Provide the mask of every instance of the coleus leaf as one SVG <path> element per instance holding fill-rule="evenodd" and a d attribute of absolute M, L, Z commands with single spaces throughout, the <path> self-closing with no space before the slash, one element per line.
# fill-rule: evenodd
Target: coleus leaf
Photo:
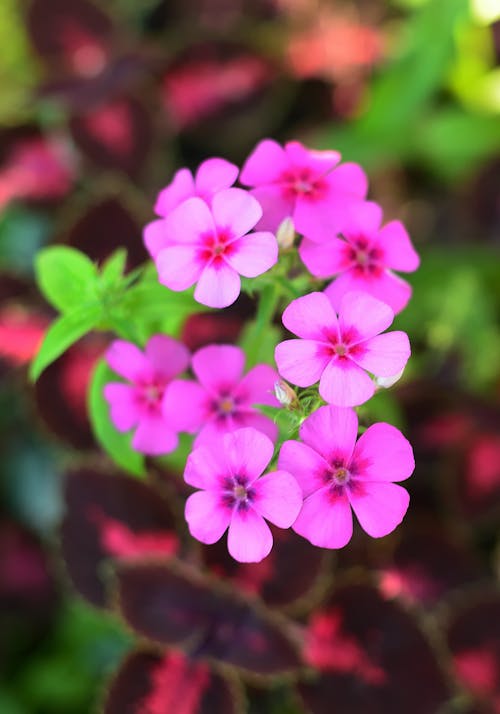
<path fill-rule="evenodd" d="M 144 465 L 144 456 L 131 447 L 131 434 L 119 432 L 112 423 L 109 416 L 109 407 L 103 395 L 104 386 L 108 383 L 116 381 L 116 375 L 102 359 L 96 364 L 90 384 L 88 395 L 88 410 L 93 431 L 99 443 L 115 463 L 126 471 L 137 476 L 144 476 L 145 472 Z"/>
<path fill-rule="evenodd" d="M 308 711 L 312 714 L 331 714 L 333 701 L 338 712 L 363 712 L 367 714 L 400 714 L 403 710 L 407 714 L 435 713 L 449 697 L 448 686 L 431 647 L 414 618 L 394 602 L 384 600 L 375 588 L 363 585 L 348 585 L 338 589 L 322 609 L 315 611 L 310 618 L 306 635 L 304 653 L 305 659 L 321 673 L 314 681 L 301 684 L 298 689 Z"/>
<path fill-rule="evenodd" d="M 237 714 L 242 712 L 242 695 L 236 682 L 226 676 L 211 670 L 208 664 L 191 660 L 178 651 L 172 651 L 162 655 L 143 651 L 133 653 L 125 660 L 112 682 L 108 691 L 102 714 L 164 714 L 168 712 L 172 714 Z"/>
<path fill-rule="evenodd" d="M 203 560 L 213 573 L 229 578 L 239 589 L 246 593 L 258 595 L 271 608 L 294 610 L 310 607 L 309 599 L 312 591 L 327 582 L 326 567 L 331 561 L 330 555 L 327 551 L 315 547 L 292 531 L 271 527 L 274 543 L 273 548 L 269 556 L 259 563 L 239 563 L 229 556 L 225 542 L 221 540 L 216 544 L 201 547 Z"/>
<path fill-rule="evenodd" d="M 256 604 L 245 600 L 235 593 L 218 587 L 210 580 L 180 564 L 135 563 L 119 565 L 117 573 L 117 604 L 125 620 L 138 634 L 164 646 L 178 646 L 186 650 L 192 658 L 203 659 L 208 658 L 254 674 L 263 675 L 276 675 L 292 672 L 300 667 L 301 661 L 293 643 L 282 624 Z"/>
<path fill-rule="evenodd" d="M 108 473 L 88 468 L 82 468 L 68 473 L 65 488 L 66 511 L 61 530 L 61 548 L 69 577 L 78 591 L 93 604 L 99 606 L 106 606 L 106 590 L 103 578 L 103 565 L 106 560 L 126 560 L 154 555 L 166 559 L 177 553 L 180 545 L 175 529 L 174 517 L 168 503 L 148 485 L 116 473 Z"/>
<path fill-rule="evenodd" d="M 68 313 L 88 302 L 96 302 L 97 269 L 93 262 L 84 254 L 77 250 L 66 246 L 52 246 L 39 251 L 35 260 L 35 272 L 38 285 L 45 298 L 61 313 Z"/>

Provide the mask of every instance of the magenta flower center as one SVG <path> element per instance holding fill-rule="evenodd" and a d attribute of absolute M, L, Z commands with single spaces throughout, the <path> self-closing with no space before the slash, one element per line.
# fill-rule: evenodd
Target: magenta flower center
<path fill-rule="evenodd" d="M 246 476 L 240 475 L 236 475 L 234 476 L 228 476 L 224 478 L 222 486 L 222 495 L 223 505 L 229 508 L 245 509 L 249 507 L 253 497 L 253 490 L 248 487 L 248 480 Z"/>
<path fill-rule="evenodd" d="M 383 256 L 381 250 L 375 246 L 371 245 L 365 237 L 359 237 L 351 241 L 348 250 L 348 258 L 357 273 L 364 276 L 378 274 L 383 269 L 382 260 Z"/>
<path fill-rule="evenodd" d="M 139 385 L 138 384 L 137 398 L 141 406 L 151 412 L 155 412 L 159 411 L 161 402 L 162 401 L 166 386 L 166 381 L 158 377 L 155 377 L 150 380 Z"/>
<path fill-rule="evenodd" d="M 209 233 L 201 236 L 201 248 L 199 252 L 199 257 L 203 262 L 208 263 L 212 262 L 216 264 L 222 262 L 225 256 L 230 255 L 233 251 L 232 243 L 234 238 L 227 229 L 217 229 L 216 233 Z"/>
<path fill-rule="evenodd" d="M 221 399 L 218 404 L 217 407 L 219 414 L 225 416 L 231 414 L 235 411 L 235 402 L 233 398 L 229 396 L 226 396 Z"/>
<path fill-rule="evenodd" d="M 316 174 L 309 168 L 297 168 L 288 170 L 281 175 L 280 180 L 283 186 L 284 195 L 288 198 L 297 198 L 298 196 L 305 197 L 312 200 L 317 200 L 323 198 L 326 192 L 327 184 L 323 176 Z"/>

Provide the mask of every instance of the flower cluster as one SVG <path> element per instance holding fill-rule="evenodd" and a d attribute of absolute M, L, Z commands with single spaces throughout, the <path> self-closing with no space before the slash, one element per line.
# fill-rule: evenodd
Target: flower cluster
<path fill-rule="evenodd" d="M 258 144 L 241 169 L 220 157 L 204 160 L 194 175 L 187 169 L 178 170 L 170 184 L 160 192 L 155 207 L 158 218 L 145 227 L 144 241 L 157 269 L 159 282 L 174 292 L 194 287 L 194 300 L 213 309 L 234 304 L 242 288 L 241 278 L 264 276 L 251 289 L 264 305 L 265 291 L 271 286 L 275 302 L 264 306 L 255 340 L 261 339 L 280 307 L 283 325 L 294 336 L 275 345 L 276 370 L 268 364 L 256 364 L 244 375 L 245 351 L 237 345 L 210 344 L 191 354 L 181 342 L 168 335 L 154 334 L 143 348 L 119 339 L 107 351 L 107 364 L 126 381 L 107 384 L 104 393 L 113 423 L 119 431 L 133 430 L 132 448 L 153 456 L 174 451 L 181 431 L 195 436 L 184 474 L 185 482 L 197 490 L 186 501 L 185 515 L 191 535 L 205 544 L 215 543 L 228 531 L 228 551 L 239 562 L 258 562 L 269 554 L 274 540 L 266 520 L 280 528 L 290 528 L 316 546 L 339 549 L 349 542 L 353 529 L 352 510 L 363 529 L 373 538 L 387 535 L 401 522 L 409 503 L 408 491 L 395 483 L 407 479 L 415 468 L 411 446 L 399 430 L 386 423 L 369 424 L 358 440 L 357 406 L 366 403 L 380 386 L 396 382 L 410 357 L 409 339 L 403 331 L 386 331 L 412 295 L 410 286 L 392 271 L 412 272 L 420 262 L 402 222 L 391 221 L 382 226 L 382 209 L 366 199 L 369 182 L 357 164 L 341 163 L 337 151 L 311 151 L 295 140 L 283 146 L 268 138 Z M 281 436 L 275 419 L 280 409 L 287 409 L 293 425 Z M 294 281 L 303 265 L 296 299 L 289 301 L 285 287 Z M 304 291 L 304 274 L 311 286 L 332 279 L 323 290 Z M 301 236 L 298 251 L 294 251 L 295 231 Z"/>

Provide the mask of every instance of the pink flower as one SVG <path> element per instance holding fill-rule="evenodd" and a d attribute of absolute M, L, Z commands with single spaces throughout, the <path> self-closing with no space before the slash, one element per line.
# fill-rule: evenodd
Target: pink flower
<path fill-rule="evenodd" d="M 341 300 L 338 317 L 328 297 L 323 293 L 315 292 L 299 298 L 290 303 L 283 313 L 283 323 L 287 329 L 302 338 L 284 341 L 276 346 L 275 357 L 279 372 L 287 380 L 301 387 L 309 387 L 319 380 L 319 393 L 324 400 L 337 406 L 354 406 L 366 402 L 375 392 L 375 384 L 365 370 L 377 376 L 388 377 L 398 374 L 404 367 L 410 355 L 410 348 L 407 333 L 395 331 L 380 335 L 393 322 L 394 314 L 390 307 L 365 293 L 353 292 L 347 293 Z"/>
<path fill-rule="evenodd" d="M 309 239 L 320 241 L 328 239 L 332 232 L 337 232 L 342 229 L 347 210 L 366 197 L 367 179 L 361 168 L 351 162 L 337 167 L 341 155 L 335 151 L 314 151 L 308 149 L 298 142 L 288 142 L 283 149 L 276 141 L 266 139 L 259 143 L 242 168 L 240 179 L 242 184 L 253 187 L 252 193 L 263 207 L 263 216 L 258 228 L 276 231 L 283 219 L 292 216 L 297 232 L 307 235 Z"/>
<path fill-rule="evenodd" d="M 220 539 L 229 526 L 228 549 L 232 557 L 241 562 L 259 562 L 269 554 L 273 543 L 272 534 L 264 518 L 281 528 L 289 528 L 294 522 L 302 505 L 301 489 L 294 478 L 286 471 L 280 470 L 260 476 L 271 460 L 274 448 L 269 438 L 253 428 L 244 428 L 223 436 L 219 441 L 196 449 L 189 456 L 184 475 L 187 483 L 201 490 L 190 496 L 186 502 L 185 515 L 191 534 L 203 543 L 212 544 Z"/>
<path fill-rule="evenodd" d="M 335 275 L 339 276 L 325 291 L 337 308 L 343 295 L 350 290 L 358 290 L 367 292 L 391 306 L 396 313 L 401 311 L 406 305 L 411 295 L 411 288 L 409 284 L 394 274 L 392 270 L 407 272 L 415 271 L 419 265 L 419 258 L 402 223 L 398 221 L 392 221 L 381 228 L 382 210 L 376 203 L 366 202 L 357 207 L 352 213 L 342 229 L 342 237 L 332 234 L 327 241 L 319 244 L 305 238 L 299 248 L 300 257 L 310 272 L 315 276 L 321 278 L 328 278 Z"/>
<path fill-rule="evenodd" d="M 358 420 L 354 410 L 325 405 L 309 416 L 299 429 L 302 442 L 288 441 L 283 444 L 278 461 L 279 468 L 290 472 L 300 484 L 305 500 L 301 511 L 293 526 L 294 530 L 316 546 L 330 548 L 341 548 L 350 540 L 353 528 L 351 506 L 364 530 L 373 538 L 388 535 L 402 520 L 410 503 L 408 491 L 392 482 L 406 480 L 414 470 L 413 450 L 407 439 L 394 427 L 385 423 L 378 423 L 369 427 L 356 443 Z"/>
<path fill-rule="evenodd" d="M 214 157 L 200 164 L 194 177 L 189 169 L 183 168 L 176 172 L 171 183 L 164 188 L 159 194 L 154 207 L 155 213 L 164 219 L 168 214 L 188 198 L 197 197 L 203 199 L 209 206 L 213 197 L 219 191 L 231 187 L 236 180 L 239 170 L 237 166 L 223 159 Z M 160 250 L 168 245 L 163 229 L 164 220 L 156 220 L 145 226 L 144 233 L 144 242 L 151 256 L 155 260 Z"/>
<path fill-rule="evenodd" d="M 275 442 L 278 431 L 276 424 L 268 417 L 260 413 L 253 405 L 262 404 L 279 407 L 279 403 L 274 395 L 274 385 L 279 375 L 268 365 L 257 365 L 242 377 L 245 355 L 241 348 L 230 345 L 209 345 L 198 350 L 192 357 L 192 369 L 199 382 L 180 380 L 172 382 L 165 399 L 164 406 L 165 414 L 178 431 L 199 432 L 195 442 L 195 446 L 211 442 L 215 439 L 219 441 L 223 434 L 244 427 L 253 427 L 262 432 Z"/>
<path fill-rule="evenodd" d="M 255 277 L 271 268 L 277 262 L 278 250 L 276 238 L 269 232 L 248 233 L 260 219 L 262 211 L 257 201 L 247 192 L 241 189 L 230 188 L 219 192 L 214 196 L 210 207 L 199 197 L 189 198 L 171 212 L 162 223 L 163 236 L 167 246 L 158 253 L 156 260 L 160 281 L 173 291 L 182 291 L 197 283 L 194 296 L 197 301 L 211 307 L 221 308 L 230 305 L 237 299 L 240 291 L 240 276 Z"/>
<path fill-rule="evenodd" d="M 172 452 L 178 445 L 178 435 L 163 414 L 162 403 L 170 381 L 189 366 L 189 353 L 186 347 L 169 336 L 157 335 L 150 338 L 143 353 L 135 344 L 120 340 L 114 341 L 108 349 L 105 358 L 110 367 L 121 376 L 128 380 L 129 384 L 120 382 L 106 384 L 104 391 L 104 395 L 110 406 L 111 420 L 118 431 L 125 432 L 137 426 L 131 444 L 137 451 L 152 455 L 157 455 Z"/>

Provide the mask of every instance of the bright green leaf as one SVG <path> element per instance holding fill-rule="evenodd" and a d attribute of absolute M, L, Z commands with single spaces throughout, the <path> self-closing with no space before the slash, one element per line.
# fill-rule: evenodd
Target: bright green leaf
<path fill-rule="evenodd" d="M 101 311 L 98 305 L 81 307 L 68 314 L 63 315 L 54 321 L 46 333 L 39 351 L 32 363 L 30 369 L 30 378 L 34 381 L 39 377 L 43 370 L 67 350 L 73 344 L 96 326 L 101 316 Z"/>
<path fill-rule="evenodd" d="M 103 265 L 101 272 L 101 282 L 105 285 L 109 286 L 116 285 L 120 280 L 124 273 L 127 257 L 127 253 L 125 249 L 119 249 L 110 256 Z"/>
<path fill-rule="evenodd" d="M 143 455 L 135 451 L 131 446 L 131 434 L 118 432 L 112 423 L 109 416 L 109 408 L 103 394 L 104 386 L 111 382 L 116 382 L 117 378 L 104 361 L 99 361 L 93 373 L 88 394 L 88 408 L 93 431 L 100 444 L 113 460 L 123 469 L 137 476 L 144 476 L 145 472 Z"/>
<path fill-rule="evenodd" d="M 41 291 L 49 302 L 61 312 L 66 313 L 82 305 L 86 301 L 95 300 L 95 291 L 97 276 L 97 268 L 86 255 L 75 249 L 65 246 L 52 246 L 39 252 L 36 258 L 35 266 L 37 281 Z"/>

